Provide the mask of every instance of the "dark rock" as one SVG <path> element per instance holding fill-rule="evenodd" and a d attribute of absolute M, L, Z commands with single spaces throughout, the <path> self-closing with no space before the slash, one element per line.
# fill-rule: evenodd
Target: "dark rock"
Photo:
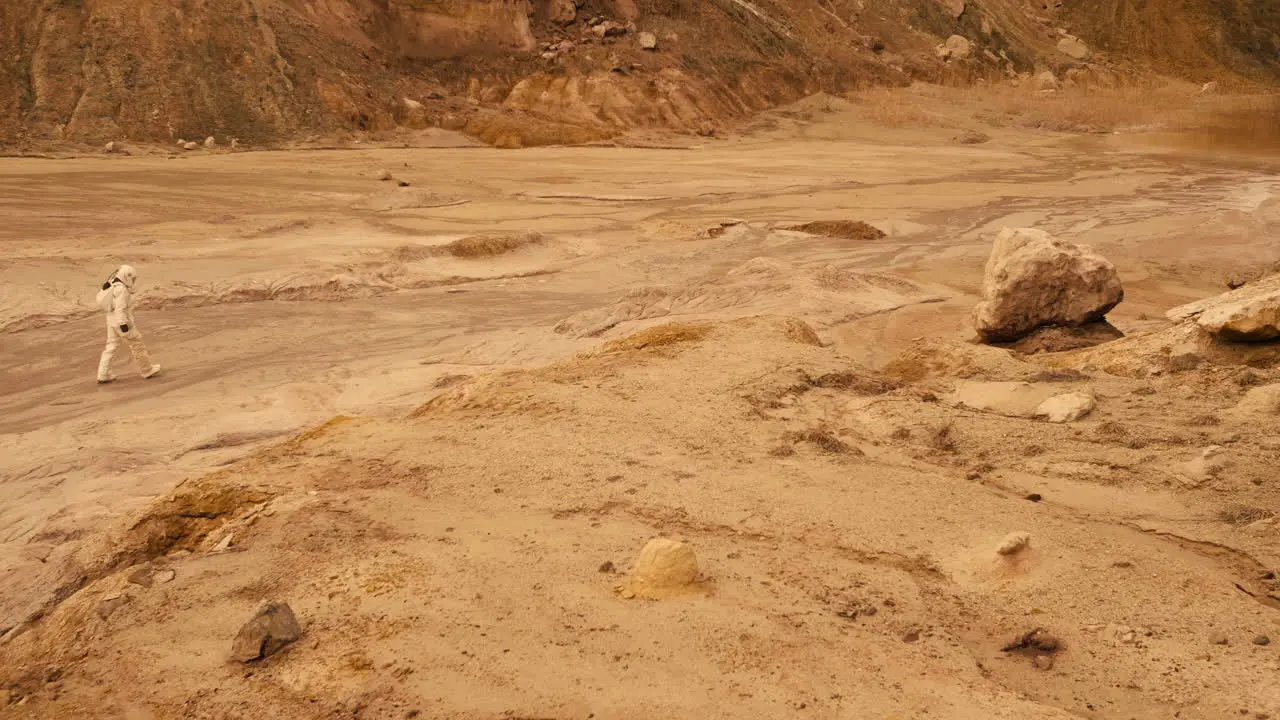
<path fill-rule="evenodd" d="M 270 603 L 264 605 L 240 630 L 234 641 L 232 651 L 232 659 L 241 662 L 251 662 L 268 657 L 302 637 L 302 631 L 291 608 L 285 603 Z"/>
<path fill-rule="evenodd" d="M 1265 635 L 1258 635 L 1252 641 L 1254 645 L 1263 646 L 1269 645 L 1270 641 L 1269 637 Z"/>

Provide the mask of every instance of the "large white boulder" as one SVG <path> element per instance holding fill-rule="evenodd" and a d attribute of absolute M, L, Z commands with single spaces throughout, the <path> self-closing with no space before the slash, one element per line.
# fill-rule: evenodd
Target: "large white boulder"
<path fill-rule="evenodd" d="M 1089 248 L 1062 241 L 1041 230 L 1021 228 L 1003 230 L 997 238 L 986 266 L 982 300 L 974 310 L 975 327 L 983 341 L 991 342 L 1015 341 L 1041 326 L 1079 326 L 1103 319 L 1108 312 L 1123 300 L 1124 292 L 1115 266 Z"/>
<path fill-rule="evenodd" d="M 1280 339 L 1280 272 L 1247 284 L 1235 290 L 1210 298 L 1176 308 L 1166 314 L 1173 321 L 1192 319 L 1204 330 L 1223 339 L 1232 341 L 1259 342 Z"/>

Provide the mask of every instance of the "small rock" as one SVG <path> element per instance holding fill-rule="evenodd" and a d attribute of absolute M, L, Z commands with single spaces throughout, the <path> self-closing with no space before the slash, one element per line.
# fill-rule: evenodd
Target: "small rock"
<path fill-rule="evenodd" d="M 954 137 L 952 141 L 957 144 L 965 145 L 982 144 L 990 141 L 991 137 L 985 133 L 973 130 L 969 130 Z"/>
<path fill-rule="evenodd" d="M 113 141 L 107 143 L 104 147 L 104 152 L 109 154 L 115 152 L 117 148 L 116 143 Z"/>
<path fill-rule="evenodd" d="M 1091 56 L 1091 52 L 1087 45 L 1078 38 L 1070 35 L 1066 35 L 1057 42 L 1057 49 L 1064 54 L 1076 60 L 1086 60 Z"/>
<path fill-rule="evenodd" d="M 593 31 L 597 37 L 602 38 L 625 35 L 628 31 L 628 27 L 611 21 L 604 21 L 594 27 Z"/>
<path fill-rule="evenodd" d="M 205 139 L 203 144 L 205 148 L 212 148 L 216 146 L 216 139 L 212 136 L 210 136 Z"/>
<path fill-rule="evenodd" d="M 698 569 L 696 556 L 691 546 L 686 543 L 664 538 L 655 538 L 647 543 L 640 554 L 629 582 L 618 589 L 622 592 L 630 592 L 636 595 L 656 599 L 680 592 L 695 583 Z"/>
<path fill-rule="evenodd" d="M 612 561 L 606 561 L 600 565 L 597 572 L 604 573 L 612 573 L 616 571 L 616 567 Z"/>
<path fill-rule="evenodd" d="M 1203 95 L 1216 93 L 1218 89 L 1218 83 L 1215 81 L 1211 81 L 1203 84 L 1200 89 L 1198 94 Z"/>
<path fill-rule="evenodd" d="M 1039 502 L 1042 500 L 1042 496 L 1038 493 L 1031 493 L 1027 495 L 1026 494 L 1025 499 L 1032 502 Z"/>
<path fill-rule="evenodd" d="M 148 567 L 141 567 L 128 576 L 128 582 L 146 588 L 152 587 L 153 581 L 152 570 Z"/>
<path fill-rule="evenodd" d="M 957 59 L 964 59 L 970 57 L 973 51 L 972 43 L 966 38 L 960 35 L 953 35 L 948 38 L 944 44 L 937 47 L 936 52 L 939 58 L 944 60 Z"/>
<path fill-rule="evenodd" d="M 183 145 L 183 149 L 190 151 L 196 150 L 200 147 L 198 143 L 194 142 L 188 142 Z"/>
<path fill-rule="evenodd" d="M 230 142 L 230 146 L 232 150 L 238 149 L 239 144 L 239 140 L 236 138 L 232 138 Z"/>
<path fill-rule="evenodd" d="M 1043 671 L 1047 671 L 1052 669 L 1054 665 L 1054 657 L 1050 655 L 1037 655 L 1034 659 L 1034 663 L 1037 668 Z"/>
<path fill-rule="evenodd" d="M 267 603 L 242 627 L 234 641 L 231 656 L 233 660 L 246 663 L 266 658 L 302 637 L 302 631 L 291 608 L 285 603 Z"/>
<path fill-rule="evenodd" d="M 410 187 L 410 183 L 407 181 L 402 180 L 398 182 L 398 186 L 401 187 Z"/>
<path fill-rule="evenodd" d="M 1021 551 L 1029 546 L 1031 538 L 1030 534 L 1026 532 L 1020 531 L 1012 533 L 1002 540 L 996 550 L 998 554 L 1006 556 L 1013 555 Z"/>
<path fill-rule="evenodd" d="M 392 175 L 390 171 L 386 169 L 382 169 L 377 172 L 376 177 L 377 181 L 389 181 L 392 179 Z"/>
<path fill-rule="evenodd" d="M 1269 645 L 1270 641 L 1269 637 L 1265 635 L 1258 635 L 1252 641 L 1254 645 L 1260 646 L 1264 646 Z"/>
<path fill-rule="evenodd" d="M 569 25 L 575 22 L 577 9 L 574 0 L 551 0 L 549 11 L 549 19 L 553 22 L 560 25 Z"/>
<path fill-rule="evenodd" d="M 1051 70 L 1046 70 L 1035 77 L 1037 89 L 1042 91 L 1049 90 L 1057 90 L 1059 87 L 1059 82 L 1055 74 Z"/>
<path fill-rule="evenodd" d="M 1042 417 L 1053 423 L 1066 423 L 1073 422 L 1089 414 L 1095 408 L 1096 403 L 1092 395 L 1079 392 L 1072 392 L 1048 398 L 1038 407 L 1035 413 L 1036 417 Z"/>
<path fill-rule="evenodd" d="M 177 140 L 176 145 L 180 147 L 181 147 L 185 146 L 186 142 L 188 142 L 181 138 Z"/>
<path fill-rule="evenodd" d="M 213 548 L 211 552 L 218 553 L 226 552 L 230 547 L 234 537 L 234 534 L 229 533 Z"/>
<path fill-rule="evenodd" d="M 1221 631 L 1213 631 L 1209 633 L 1208 640 L 1211 645 L 1229 645 L 1229 640 L 1226 634 Z"/>
<path fill-rule="evenodd" d="M 176 572 L 172 569 L 165 568 L 167 569 L 162 569 L 156 572 L 152 575 L 153 580 L 160 583 L 168 583 L 174 580 L 176 576 Z"/>
<path fill-rule="evenodd" d="M 657 49 L 658 43 L 658 39 L 653 33 L 647 32 L 641 32 L 638 36 L 639 44 L 640 48 L 644 50 L 653 51 Z"/>
<path fill-rule="evenodd" d="M 917 629 L 909 629 L 903 636 L 903 642 L 910 643 L 917 642 L 920 638 L 920 631 Z"/>

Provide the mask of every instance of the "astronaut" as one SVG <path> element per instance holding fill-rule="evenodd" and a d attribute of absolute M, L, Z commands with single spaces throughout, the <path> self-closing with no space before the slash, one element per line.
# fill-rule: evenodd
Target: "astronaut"
<path fill-rule="evenodd" d="M 107 342 L 101 357 L 97 379 L 100 384 L 109 383 L 116 379 L 110 368 L 112 360 L 122 339 L 128 346 L 143 379 L 153 378 L 160 372 L 161 366 L 152 362 L 135 322 L 132 307 L 132 297 L 136 279 L 136 270 L 130 265 L 121 265 L 108 279 L 97 296 L 96 302 L 107 314 Z"/>

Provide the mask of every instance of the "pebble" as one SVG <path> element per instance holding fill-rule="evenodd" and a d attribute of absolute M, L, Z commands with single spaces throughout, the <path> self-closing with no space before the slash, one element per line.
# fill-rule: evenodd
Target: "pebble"
<path fill-rule="evenodd" d="M 1035 666 L 1041 670 L 1046 671 L 1051 670 L 1054 665 L 1054 658 L 1050 655 L 1037 655 L 1034 659 Z"/>
<path fill-rule="evenodd" d="M 378 172 L 376 176 L 377 180 L 382 181 L 388 181 L 392 179 L 392 174 L 387 169 L 383 169 Z"/>
<path fill-rule="evenodd" d="M 913 629 L 906 632 L 902 638 L 904 642 L 909 643 L 917 642 L 920 638 L 920 631 L 916 629 Z"/>
<path fill-rule="evenodd" d="M 1024 497 L 1027 500 L 1033 502 L 1039 502 L 1042 500 L 1042 496 L 1038 493 L 1031 493 Z"/>
<path fill-rule="evenodd" d="M 1270 641 L 1269 637 L 1265 635 L 1257 635 L 1253 640 L 1253 644 L 1260 646 L 1264 646 L 1269 645 Z"/>
<path fill-rule="evenodd" d="M 611 573 L 615 572 L 615 564 L 611 561 L 606 561 L 600 565 L 597 572 L 604 573 Z"/>
<path fill-rule="evenodd" d="M 1029 546 L 1031 538 L 1030 533 L 1020 531 L 1009 534 L 1000 544 L 997 548 L 997 553 L 1006 556 L 1016 554 Z"/>
<path fill-rule="evenodd" d="M 1226 634 L 1220 631 L 1214 631 L 1209 634 L 1209 643 L 1215 645 L 1229 645 L 1229 640 Z"/>

